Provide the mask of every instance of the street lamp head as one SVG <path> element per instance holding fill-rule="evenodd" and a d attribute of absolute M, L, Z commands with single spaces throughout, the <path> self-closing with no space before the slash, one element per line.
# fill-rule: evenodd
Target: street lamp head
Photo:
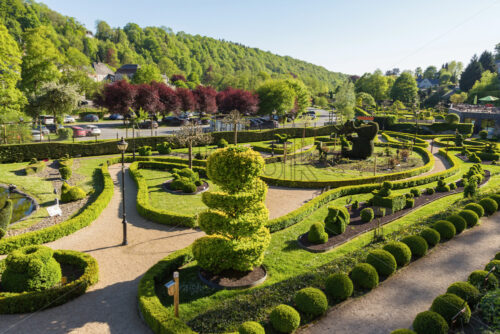
<path fill-rule="evenodd" d="M 117 148 L 118 146 L 119 151 L 124 152 L 125 152 L 128 146 L 128 144 L 123 138 L 122 136 L 120 143 L 119 141 L 117 144 Z"/>

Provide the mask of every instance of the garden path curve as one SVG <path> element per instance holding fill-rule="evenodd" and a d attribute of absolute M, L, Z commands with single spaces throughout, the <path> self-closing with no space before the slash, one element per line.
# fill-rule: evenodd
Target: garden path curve
<path fill-rule="evenodd" d="M 489 218 L 482 218 L 480 225 L 464 232 L 446 243 L 439 245 L 427 255 L 399 271 L 393 276 L 372 291 L 360 297 L 351 299 L 330 310 L 323 318 L 299 331 L 300 334 L 333 333 L 386 334 L 398 328 L 409 328 L 417 314 L 428 309 L 435 297 L 446 292 L 447 287 L 455 281 L 466 281 L 470 272 L 483 268 L 495 255 L 499 251 L 500 239 L 500 212 Z"/>

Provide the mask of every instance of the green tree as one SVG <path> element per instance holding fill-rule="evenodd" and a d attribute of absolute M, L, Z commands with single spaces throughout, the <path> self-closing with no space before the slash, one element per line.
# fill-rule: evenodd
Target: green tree
<path fill-rule="evenodd" d="M 67 85 L 55 83 L 45 83 L 40 89 L 38 94 L 30 102 L 30 106 L 28 109 L 33 117 L 38 117 L 41 111 L 46 112 L 54 116 L 54 117 L 61 116 L 66 113 L 71 113 L 76 108 L 81 97 L 77 91 L 77 87 L 72 85 Z"/>
<path fill-rule="evenodd" d="M 264 82 L 257 90 L 259 98 L 259 113 L 270 115 L 275 111 L 280 116 L 282 116 L 289 112 L 294 106 L 295 96 L 295 91 L 285 81 L 279 80 L 272 80 Z"/>
<path fill-rule="evenodd" d="M 451 74 L 451 82 L 456 84 L 458 82 L 458 78 L 459 78 L 463 70 L 463 63 L 461 62 L 452 61 L 448 63 L 448 70 Z"/>
<path fill-rule="evenodd" d="M 451 79 L 452 75 L 449 71 L 445 69 L 441 69 L 439 73 L 439 80 L 441 85 L 444 85 L 449 83 Z"/>
<path fill-rule="evenodd" d="M 472 88 L 476 81 L 480 79 L 483 71 L 483 68 L 476 55 L 474 55 L 470 62 L 465 69 L 460 78 L 459 84 L 461 91 L 468 92 Z"/>
<path fill-rule="evenodd" d="M 302 81 L 295 79 L 288 79 L 284 82 L 294 91 L 295 95 L 295 102 L 294 100 L 295 110 L 296 114 L 299 115 L 306 111 L 306 108 L 310 106 L 311 97 L 307 88 Z"/>
<path fill-rule="evenodd" d="M 450 96 L 450 102 L 454 104 L 464 103 L 467 99 L 467 93 L 463 92 L 459 93 L 456 93 Z"/>
<path fill-rule="evenodd" d="M 66 53 L 66 57 L 68 64 L 74 67 L 81 68 L 85 66 L 89 66 L 90 64 L 90 59 L 83 53 L 77 49 L 73 47 L 69 47 Z"/>
<path fill-rule="evenodd" d="M 500 98 L 500 84 L 498 76 L 496 72 L 491 73 L 490 71 L 483 72 L 480 80 L 478 80 L 470 90 L 468 94 L 469 98 L 469 102 L 472 102 L 475 96 L 479 98 L 490 95 L 493 95 Z"/>
<path fill-rule="evenodd" d="M 382 101 L 388 97 L 389 87 L 389 77 L 384 76 L 380 70 L 376 70 L 373 74 L 365 73 L 361 78 L 356 81 L 355 87 L 357 93 L 364 92 L 371 95 L 376 101 Z"/>
<path fill-rule="evenodd" d="M 148 84 L 152 82 L 152 81 L 161 82 L 163 81 L 160 71 L 156 65 L 152 64 L 148 64 L 140 67 L 135 74 L 132 79 L 132 83 L 137 84 L 148 83 Z"/>
<path fill-rule="evenodd" d="M 494 57 L 492 53 L 488 51 L 484 51 L 479 58 L 479 62 L 481 63 L 483 70 L 484 71 L 489 71 L 493 73 L 495 73 L 497 69 L 496 66 Z"/>
<path fill-rule="evenodd" d="M 438 72 L 436 67 L 434 66 L 431 66 L 427 67 L 423 74 L 423 77 L 427 79 L 435 79 L 437 75 Z"/>
<path fill-rule="evenodd" d="M 416 81 L 412 75 L 407 72 L 403 72 L 396 80 L 391 90 L 391 98 L 394 100 L 399 100 L 404 103 L 408 105 L 414 103 L 417 99 L 417 94 L 418 90 Z"/>
<path fill-rule="evenodd" d="M 363 92 L 356 94 L 356 105 L 362 108 L 371 107 L 376 105 L 376 103 L 374 99 L 370 94 Z"/>
<path fill-rule="evenodd" d="M 418 77 L 423 75 L 423 71 L 421 67 L 417 67 L 415 70 L 415 76 Z"/>
<path fill-rule="evenodd" d="M 335 96 L 335 100 L 334 105 L 337 110 L 340 111 L 345 120 L 350 120 L 354 118 L 354 109 L 356 98 L 354 89 L 354 85 L 351 81 L 346 81 L 340 86 L 338 91 Z"/>
<path fill-rule="evenodd" d="M 61 75 L 58 69 L 58 65 L 62 63 L 63 58 L 52 42 L 49 38 L 49 29 L 43 25 L 38 28 L 28 29 L 24 34 L 24 55 L 22 63 L 22 78 L 21 87 L 27 92 L 32 93 L 36 93 L 44 83 L 57 81 Z"/>

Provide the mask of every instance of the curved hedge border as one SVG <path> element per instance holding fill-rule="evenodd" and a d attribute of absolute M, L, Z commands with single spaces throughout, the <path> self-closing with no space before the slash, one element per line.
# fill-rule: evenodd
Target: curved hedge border
<path fill-rule="evenodd" d="M 63 304 L 85 293 L 89 287 L 98 281 L 98 263 L 94 258 L 87 254 L 69 250 L 54 250 L 54 257 L 58 263 L 70 264 L 78 267 L 83 270 L 83 274 L 77 279 L 65 285 L 55 287 L 42 291 L 26 292 L 20 293 L 0 292 L 0 314 L 25 313 L 38 311 Z M 4 269 L 4 264 L 5 260 L 0 262 L 0 274 Z"/>
<path fill-rule="evenodd" d="M 94 220 L 98 218 L 102 211 L 106 208 L 114 193 L 114 187 L 113 182 L 108 171 L 108 167 L 105 163 L 101 168 L 96 169 L 94 176 L 98 183 L 102 185 L 102 188 L 93 201 L 88 205 L 77 215 L 65 221 L 55 225 L 35 231 L 1 239 L 0 242 L 0 254 L 6 254 L 18 248 L 29 245 L 42 244 L 53 241 L 73 233 L 84 227 L 90 225 Z"/>
<path fill-rule="evenodd" d="M 304 139 L 304 144 L 303 146 L 301 138 L 290 138 L 296 141 L 294 146 L 292 143 L 287 145 L 287 154 L 295 153 L 298 149 L 299 150 L 303 147 L 315 144 L 314 143 L 314 137 L 308 137 Z M 268 145 L 264 143 L 259 142 L 257 143 L 251 144 L 251 148 L 256 151 L 261 152 L 268 153 L 272 153 L 273 149 Z M 283 144 L 276 144 L 282 147 L 274 147 L 274 154 L 284 154 Z M 293 152 L 293 148 L 296 150 Z"/>
<path fill-rule="evenodd" d="M 358 185 L 379 182 L 398 180 L 415 176 L 429 171 L 434 167 L 435 159 L 431 153 L 422 147 L 416 146 L 413 148 L 424 157 L 425 165 L 414 169 L 395 173 L 391 173 L 377 176 L 347 179 L 324 181 L 309 181 L 295 180 L 281 179 L 263 176 L 260 176 L 262 180 L 271 185 L 296 188 L 323 188 L 328 186 L 331 187 L 340 187 L 350 185 Z M 398 148 L 402 146 L 400 142 L 399 144 L 393 143 L 376 143 L 376 146 L 389 146 Z"/>
<path fill-rule="evenodd" d="M 417 136 L 416 138 L 413 136 L 409 134 L 396 132 L 392 131 L 383 131 L 382 136 L 386 135 L 387 137 L 392 138 L 401 138 L 401 139 L 410 141 L 412 144 L 414 139 L 415 139 L 415 146 L 426 148 L 429 146 L 429 143 L 423 139 L 422 139 Z M 386 138 L 386 139 L 391 142 L 393 141 Z M 402 143 L 398 141 L 397 141 L 395 142 Z"/>

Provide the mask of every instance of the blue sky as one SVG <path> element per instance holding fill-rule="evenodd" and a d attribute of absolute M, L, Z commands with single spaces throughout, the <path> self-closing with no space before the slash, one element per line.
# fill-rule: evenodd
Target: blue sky
<path fill-rule="evenodd" d="M 290 0 L 245 1 L 217 0 L 210 1 L 198 0 L 185 1 L 155 0 L 41 0 L 50 7 L 63 14 L 74 17 L 90 29 L 95 31 L 95 20 L 104 20 L 114 27 L 122 27 L 130 21 L 143 26 L 168 26 L 176 32 L 180 31 L 233 41 L 282 55 L 287 55 L 323 66 L 330 70 L 353 74 L 360 74 L 380 68 L 384 71 L 396 67 L 413 70 L 418 66 L 424 68 L 429 65 L 439 66 L 446 61 L 455 60 L 463 61 L 465 66 L 475 52 L 479 54 L 486 49 L 492 51 L 495 45 L 500 42 L 500 0 L 422 0 L 416 1 L 374 0 L 310 0 L 306 1 Z"/>

